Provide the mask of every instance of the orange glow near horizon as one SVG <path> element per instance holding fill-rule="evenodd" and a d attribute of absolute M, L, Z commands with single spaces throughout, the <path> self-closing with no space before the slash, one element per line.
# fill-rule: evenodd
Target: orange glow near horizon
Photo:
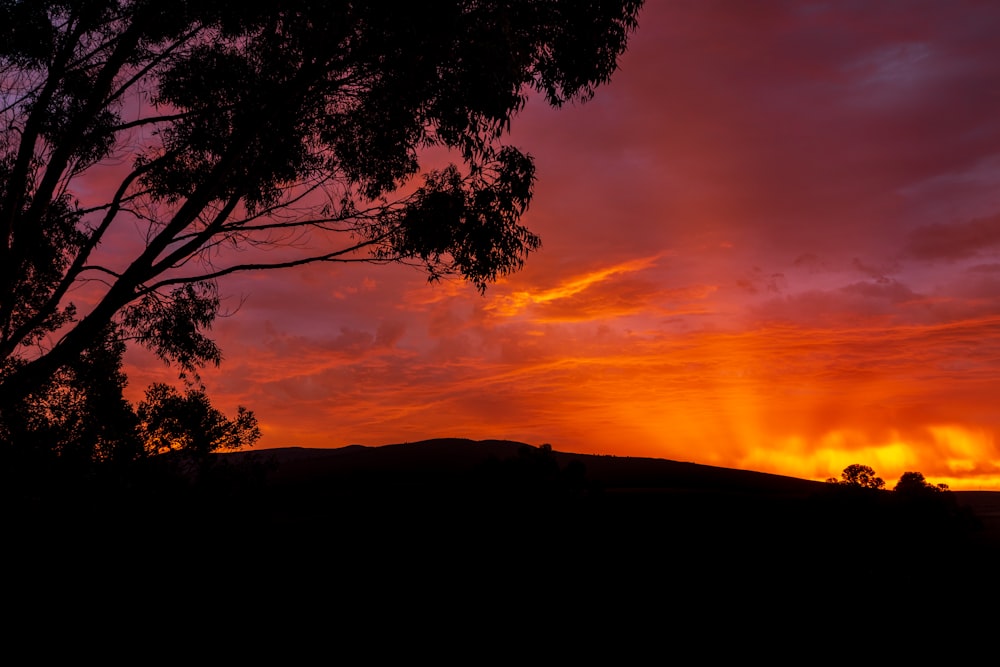
<path fill-rule="evenodd" d="M 597 335 L 589 340 L 530 321 L 522 324 L 537 334 L 521 339 L 522 349 L 501 351 L 497 358 L 459 357 L 444 363 L 419 359 L 405 349 L 369 346 L 362 354 L 301 347 L 294 365 L 273 354 L 236 362 L 240 376 L 257 392 L 212 392 L 221 405 L 236 398 L 260 415 L 264 447 L 286 446 L 329 447 L 355 443 L 378 445 L 436 437 L 507 438 L 538 444 L 545 442 L 562 451 L 668 458 L 817 479 L 836 477 L 850 463 L 870 464 L 891 487 L 904 471 L 920 470 L 934 483 L 945 483 L 954 489 L 1000 489 L 1000 456 L 994 430 L 944 421 L 947 416 L 992 413 L 991 379 L 954 374 L 943 385 L 914 383 L 914 368 L 932 374 L 944 373 L 949 345 L 997 337 L 1000 317 L 940 325 L 841 330 L 776 327 L 732 333 L 701 332 L 678 336 L 636 333 L 627 336 Z M 336 377 L 354 377 L 352 391 L 338 395 Z M 224 369 L 205 375 L 210 385 L 226 384 Z M 858 367 L 880 349 L 881 369 Z M 905 349 L 908 353 L 891 360 L 888 349 Z M 280 405 L 267 405 L 267 395 L 283 397 Z"/>

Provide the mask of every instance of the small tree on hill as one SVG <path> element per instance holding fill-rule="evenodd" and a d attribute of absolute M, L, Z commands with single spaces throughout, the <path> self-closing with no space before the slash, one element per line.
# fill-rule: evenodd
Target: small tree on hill
<path fill-rule="evenodd" d="M 856 487 L 872 489 L 882 489 L 886 486 L 884 480 L 876 475 L 875 471 L 870 466 L 859 464 L 853 464 L 846 467 L 841 474 L 842 479 L 841 484 Z"/>
<path fill-rule="evenodd" d="M 931 493 L 936 493 L 948 490 L 948 486 L 944 484 L 934 485 L 926 481 L 924 475 L 919 472 L 904 472 L 895 486 L 894 491 L 904 495 L 917 495 Z"/>

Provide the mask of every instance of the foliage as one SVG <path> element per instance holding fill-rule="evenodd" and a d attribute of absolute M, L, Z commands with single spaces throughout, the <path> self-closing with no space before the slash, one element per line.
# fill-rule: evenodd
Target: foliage
<path fill-rule="evenodd" d="M 260 431 L 253 413 L 240 406 L 236 418 L 231 420 L 212 406 L 204 391 L 189 389 L 183 394 L 168 385 L 157 383 L 147 389 L 144 400 L 138 405 L 137 412 L 139 434 L 148 454 L 166 453 L 173 451 L 181 451 L 199 459 L 219 450 L 235 450 L 251 446 L 260 438 Z"/>
<path fill-rule="evenodd" d="M 519 222 L 531 200 L 535 176 L 532 158 L 502 140 L 533 91 L 553 106 L 588 98 L 612 75 L 638 17 L 641 0 L 547 0 L 329 3 L 289 0 L 261 4 L 232 0 L 81 0 L 0 1 L 0 422 L 17 421 L 21 403 L 55 392 L 63 374 L 81 374 L 87 356 L 131 338 L 188 374 L 222 356 L 206 334 L 219 311 L 218 279 L 236 272 L 340 262 L 404 262 L 425 268 L 431 278 L 459 275 L 479 288 L 520 266 L 541 241 Z M 425 149 L 444 148 L 458 164 L 420 174 Z M 82 289 L 87 306 L 79 308 L 68 298 Z M 134 241 L 134 254 L 119 254 Z"/>
<path fill-rule="evenodd" d="M 5 444 L 6 454 L 24 462 L 44 463 L 56 457 L 66 466 L 84 468 L 93 463 L 120 463 L 133 460 L 141 455 L 142 448 L 137 436 L 135 413 L 123 395 L 126 379 L 120 365 L 125 344 L 109 336 L 103 338 L 94 346 L 85 350 L 73 363 L 61 368 L 51 380 L 39 386 L 23 401 L 4 413 L 5 418 L 0 425 L 0 443 Z"/>
<path fill-rule="evenodd" d="M 33 495 L 44 489 L 62 495 L 80 492 L 83 481 L 121 483 L 156 470 L 173 477 L 190 477 L 214 466 L 207 456 L 216 451 L 243 449 L 252 446 L 261 435 L 254 414 L 239 406 L 235 419 L 229 419 L 212 405 L 203 390 L 190 387 L 183 393 L 164 384 L 155 384 L 146 390 L 145 399 L 135 408 L 123 395 L 127 382 L 122 366 L 125 344 L 109 334 L 96 347 L 86 350 L 76 362 L 59 370 L 56 376 L 6 412 L 0 426 L 0 454 L 10 477 L 4 491 L 14 496 Z M 167 451 L 182 455 L 184 466 L 155 462 Z"/>
<path fill-rule="evenodd" d="M 870 466 L 859 464 L 853 464 L 846 467 L 842 472 L 842 479 L 841 483 L 848 486 L 871 489 L 882 489 L 886 486 L 884 480 L 876 475 L 874 470 Z"/>
<path fill-rule="evenodd" d="M 904 472 L 894 487 L 894 491 L 904 495 L 919 495 L 931 493 L 936 493 L 948 490 L 948 486 L 945 484 L 934 485 L 926 481 L 924 475 L 919 472 Z"/>

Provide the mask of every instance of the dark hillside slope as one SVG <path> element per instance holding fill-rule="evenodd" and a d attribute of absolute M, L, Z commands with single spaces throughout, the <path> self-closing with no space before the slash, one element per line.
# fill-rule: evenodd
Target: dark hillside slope
<path fill-rule="evenodd" d="M 330 535 L 310 532 L 310 526 L 329 525 L 341 539 L 365 545 L 366 554 L 412 549 L 423 558 L 470 550 L 486 554 L 485 562 L 526 553 L 545 559 L 642 572 L 668 567 L 734 582 L 781 580 L 789 584 L 811 572 L 821 571 L 846 586 L 851 580 L 877 578 L 903 587 L 912 579 L 977 580 L 979 565 L 996 556 L 995 543 L 958 494 L 943 494 L 932 503 L 907 503 L 891 492 L 872 492 L 777 475 L 658 459 L 570 454 L 508 441 L 442 439 L 377 447 L 354 446 L 328 450 L 287 449 L 258 452 L 270 465 L 261 499 L 251 514 L 256 525 L 281 533 L 288 542 L 324 540 Z"/>
<path fill-rule="evenodd" d="M 499 440 L 477 441 L 453 438 L 371 447 L 356 445 L 333 449 L 283 448 L 230 456 L 239 457 L 251 456 L 273 463 L 274 467 L 268 478 L 270 485 L 327 480 L 349 480 L 376 475 L 381 483 L 428 476 L 438 479 L 467 474 L 489 461 L 517 458 L 523 448 L 537 449 L 523 443 Z M 800 495 L 814 493 L 822 489 L 823 483 L 772 474 L 661 459 L 580 454 L 550 451 L 551 458 L 562 467 L 576 461 L 584 465 L 587 480 L 608 489 L 679 489 Z"/>
<path fill-rule="evenodd" d="M 274 609 L 314 608 L 317 599 L 382 615 L 396 606 L 420 617 L 429 600 L 445 600 L 458 615 L 529 606 L 531 613 L 612 619 L 625 610 L 670 607 L 746 623 L 764 600 L 784 599 L 791 609 L 825 610 L 830 596 L 876 591 L 881 599 L 920 604 L 927 594 L 957 601 L 966 589 L 982 594 L 997 584 L 997 547 L 958 502 L 961 494 L 941 494 L 941 502 L 906 504 L 891 492 L 859 492 L 807 480 L 665 460 L 569 454 L 507 441 L 441 439 L 398 445 L 317 450 L 291 448 L 224 455 L 204 476 L 153 487 L 136 486 L 54 508 L 8 511 L 5 538 L 14 546 L 9 564 L 35 597 L 40 584 L 55 595 L 86 583 L 88 596 L 101 595 L 112 582 L 134 588 L 145 597 L 228 593 L 236 598 L 279 600 Z M 1000 494 L 979 494 L 984 507 Z"/>

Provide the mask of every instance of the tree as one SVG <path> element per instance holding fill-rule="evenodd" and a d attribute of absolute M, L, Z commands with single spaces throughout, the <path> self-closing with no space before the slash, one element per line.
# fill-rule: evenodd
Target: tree
<path fill-rule="evenodd" d="M 885 485 L 884 480 L 876 475 L 874 470 L 867 465 L 853 464 L 846 467 L 842 472 L 842 483 L 849 486 L 872 489 L 883 489 Z"/>
<path fill-rule="evenodd" d="M 240 405 L 235 418 L 230 419 L 212 405 L 204 391 L 190 387 L 183 393 L 165 384 L 154 384 L 146 390 L 145 398 L 135 409 L 122 395 L 127 379 L 122 368 L 124 343 L 106 337 L 97 348 L 86 350 L 76 362 L 60 370 L 56 377 L 9 411 L 0 425 L 0 443 L 6 443 L 4 465 L 22 477 L 15 486 L 37 491 L 38 487 L 66 483 L 66 477 L 90 477 L 103 465 L 102 472 L 128 476 L 130 465 L 166 452 L 180 452 L 192 470 L 207 467 L 210 454 L 225 450 L 233 451 L 252 446 L 261 437 L 255 415 Z"/>
<path fill-rule="evenodd" d="M 65 467 L 80 471 L 94 463 L 108 463 L 117 464 L 134 460 L 142 455 L 142 446 L 138 436 L 136 419 L 132 407 L 122 394 L 127 381 L 121 365 L 125 344 L 110 338 L 101 338 L 95 345 L 87 349 L 72 363 L 64 367 L 48 382 L 40 386 L 25 400 L 6 412 L 0 426 L 0 443 L 17 446 L 7 448 L 7 454 L 24 463 L 45 467 L 57 457 Z"/>
<path fill-rule="evenodd" d="M 934 485 L 926 481 L 924 475 L 919 472 L 904 472 L 894 487 L 894 491 L 902 495 L 915 496 L 930 493 L 936 493 L 948 490 L 948 486 L 944 484 Z"/>
<path fill-rule="evenodd" d="M 457 274 L 481 290 L 498 277 L 518 269 L 541 240 L 519 222 L 531 199 L 536 174 L 531 156 L 502 141 L 532 92 L 554 106 L 588 98 L 613 75 L 643 0 L 568 0 L 448 1 L 436 3 L 352 2 L 205 0 L 0 0 L 0 422 L 12 419 L 23 402 L 58 384 L 58 378 L 92 351 L 132 339 L 188 374 L 222 357 L 207 333 L 220 308 L 218 280 L 233 273 L 337 262 L 404 262 L 423 267 L 432 279 Z M 420 174 L 424 150 L 446 148 L 457 164 Z M 111 240 L 118 249 L 135 240 L 131 256 L 104 250 Z M 79 307 L 69 298 L 83 293 Z"/>
<path fill-rule="evenodd" d="M 190 455 L 193 459 L 203 459 L 212 453 L 221 450 L 234 450 L 252 446 L 261 437 L 255 415 L 241 406 L 236 418 L 231 420 L 211 405 L 204 391 L 191 389 L 182 394 L 174 388 L 158 382 L 147 389 L 144 400 L 137 407 L 138 431 L 148 454 L 155 454 L 177 451 Z"/>

